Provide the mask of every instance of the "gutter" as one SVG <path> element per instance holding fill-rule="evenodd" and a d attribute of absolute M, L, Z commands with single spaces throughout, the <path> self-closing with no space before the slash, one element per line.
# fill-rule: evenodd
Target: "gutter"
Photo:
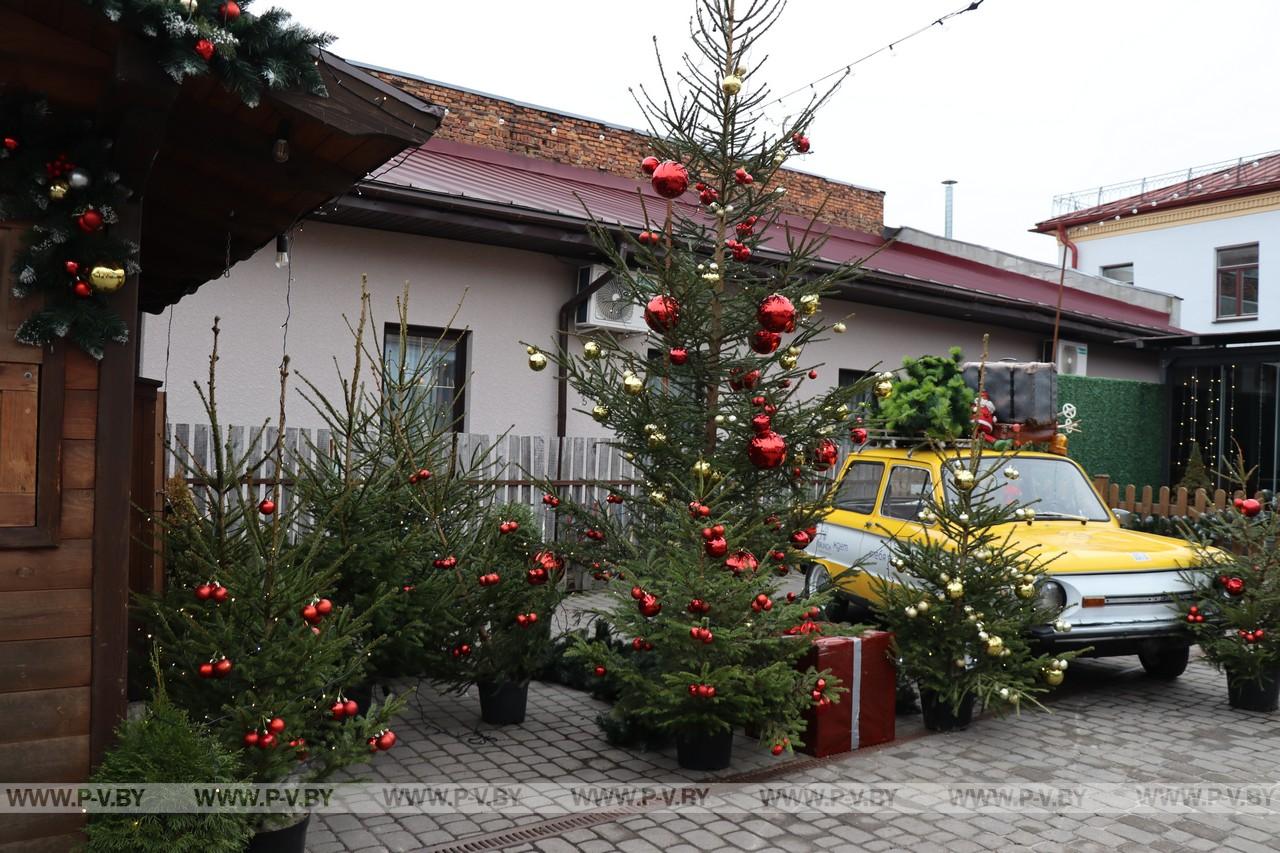
<path fill-rule="evenodd" d="M 1072 261 L 1070 266 L 1073 270 L 1078 269 L 1078 247 L 1067 235 L 1065 224 L 1059 223 L 1056 230 L 1057 238 L 1060 244 L 1070 249 Z"/>

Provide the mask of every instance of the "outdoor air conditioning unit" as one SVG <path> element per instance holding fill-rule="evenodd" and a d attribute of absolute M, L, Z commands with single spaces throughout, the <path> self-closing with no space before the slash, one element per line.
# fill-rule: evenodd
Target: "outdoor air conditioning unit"
<path fill-rule="evenodd" d="M 1058 343 L 1057 352 L 1052 355 L 1052 359 L 1056 365 L 1058 373 L 1062 375 L 1087 375 L 1088 344 L 1078 342 L 1061 340 Z M 1046 349 L 1050 348 L 1047 342 Z"/>
<path fill-rule="evenodd" d="M 643 306 L 635 300 L 623 281 L 614 278 L 608 281 L 579 306 L 575 320 L 578 331 L 607 330 L 617 334 L 631 334 L 644 333 L 646 326 L 643 317 Z M 578 292 L 583 291 L 608 270 L 599 264 L 578 269 Z"/>

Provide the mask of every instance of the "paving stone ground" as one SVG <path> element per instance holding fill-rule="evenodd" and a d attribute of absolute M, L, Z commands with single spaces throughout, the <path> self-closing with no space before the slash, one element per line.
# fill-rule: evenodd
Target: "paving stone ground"
<path fill-rule="evenodd" d="M 899 716 L 897 741 L 819 764 L 776 758 L 739 733 L 730 775 L 770 767 L 779 783 L 955 783 L 990 785 L 1109 783 L 1272 785 L 1280 792 L 1280 716 L 1233 711 L 1227 707 L 1224 678 L 1199 660 L 1175 683 L 1147 679 L 1134 657 L 1075 662 L 1048 713 L 1031 711 L 1003 718 L 979 717 L 965 733 L 926 734 L 918 716 Z M 1280 850 L 1280 793 L 1270 814 L 1145 809 L 1138 813 L 1031 810 L 856 813 L 803 815 L 648 811 L 489 849 L 517 851 L 609 851 L 683 853 L 744 850 L 974 851 L 978 850 L 1145 851 Z M 523 726 L 495 728 L 481 724 L 475 695 L 442 695 L 422 684 L 397 725 L 401 743 L 368 766 L 352 768 L 351 778 L 395 782 L 641 782 L 677 784 L 710 777 L 678 769 L 673 752 L 637 752 L 610 747 L 592 721 L 606 706 L 575 690 L 537 683 L 531 685 L 528 721 Z M 543 820 L 537 816 L 471 815 L 317 815 L 313 819 L 307 847 L 311 853 L 418 851 Z M 578 599 L 558 617 L 566 625 L 593 599 Z"/>

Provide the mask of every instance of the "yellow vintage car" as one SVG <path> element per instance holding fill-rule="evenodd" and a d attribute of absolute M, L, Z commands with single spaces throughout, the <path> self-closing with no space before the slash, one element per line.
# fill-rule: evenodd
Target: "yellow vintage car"
<path fill-rule="evenodd" d="M 1054 623 L 1037 627 L 1032 634 L 1046 650 L 1092 647 L 1093 656 L 1138 655 L 1149 675 L 1170 680 L 1182 674 L 1188 661 L 1189 640 L 1175 607 L 1188 588 L 1180 574 L 1198 562 L 1197 551 L 1184 540 L 1125 530 L 1077 463 L 1061 455 L 1021 452 L 1012 457 L 989 450 L 983 453 L 982 466 L 1015 467 L 1016 480 L 999 475 L 1001 486 L 994 498 L 1033 506 L 1034 518 L 1010 525 L 1014 543 L 1052 561 L 1039 585 L 1040 602 L 1060 614 Z M 908 539 L 924 535 L 930 524 L 920 518 L 927 497 L 942 501 L 954 460 L 968 457 L 968 451 L 866 445 L 850 454 L 841 467 L 832 510 L 820 525 L 809 551 L 814 561 L 805 568 L 806 593 L 834 585 L 833 618 L 865 619 L 876 598 L 873 576 L 894 580 L 890 546 L 894 537 Z"/>

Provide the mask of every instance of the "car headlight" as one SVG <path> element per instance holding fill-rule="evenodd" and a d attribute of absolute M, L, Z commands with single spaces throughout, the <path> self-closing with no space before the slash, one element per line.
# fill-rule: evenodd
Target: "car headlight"
<path fill-rule="evenodd" d="M 1044 580 L 1039 586 L 1037 598 L 1037 603 L 1041 608 L 1049 610 L 1055 613 L 1059 612 L 1066 605 L 1066 595 L 1065 590 L 1061 584 L 1052 580 Z"/>

